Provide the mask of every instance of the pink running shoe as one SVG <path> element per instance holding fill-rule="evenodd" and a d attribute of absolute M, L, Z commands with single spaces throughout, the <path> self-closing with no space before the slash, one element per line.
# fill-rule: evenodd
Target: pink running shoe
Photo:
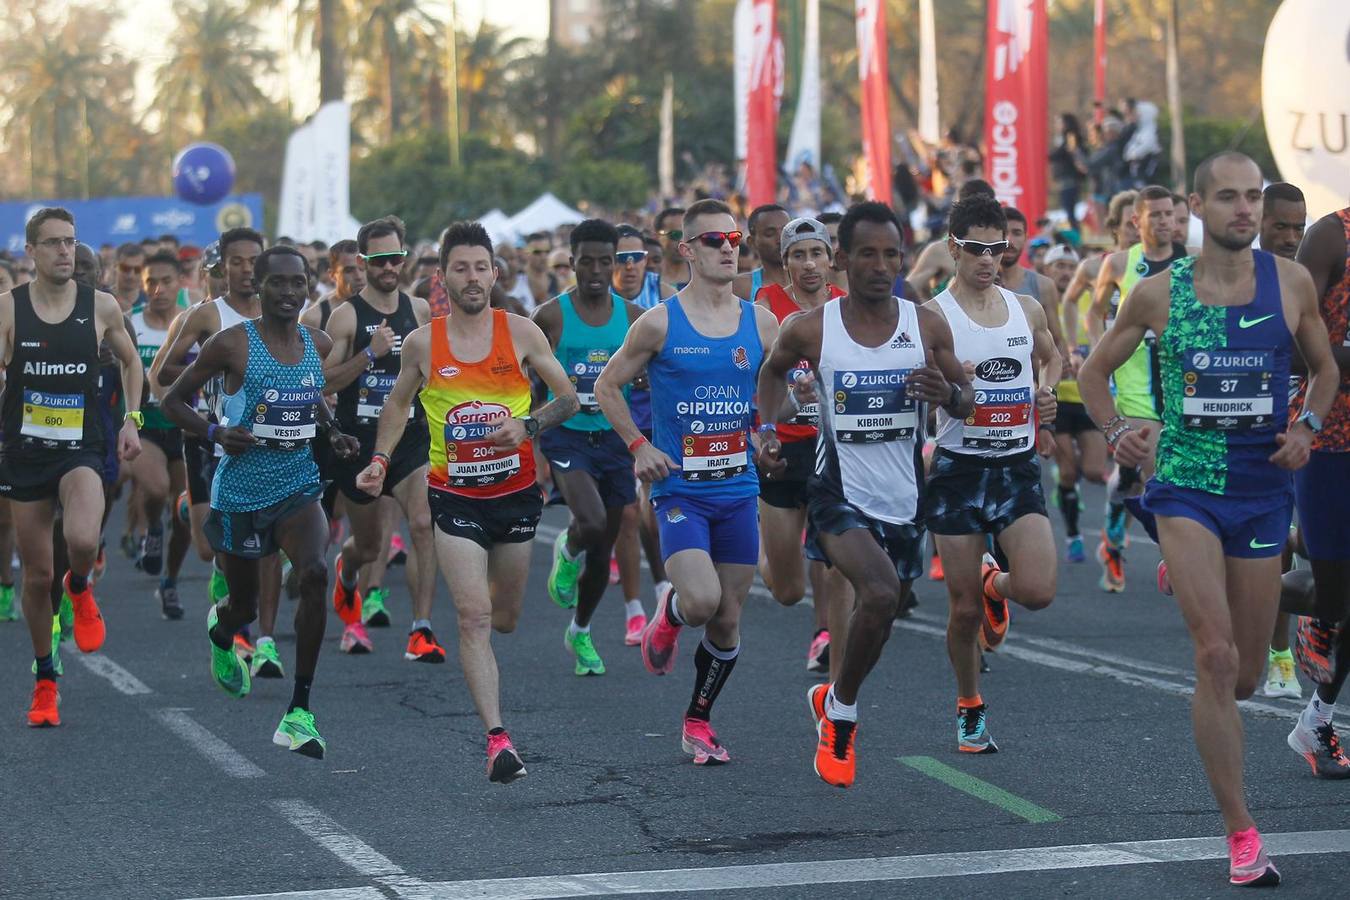
<path fill-rule="evenodd" d="M 496 734 L 489 733 L 487 737 L 487 773 L 490 781 L 505 784 L 526 776 L 527 771 L 507 732 L 503 730 Z"/>
<path fill-rule="evenodd" d="M 643 614 L 638 614 L 628 618 L 626 624 L 625 645 L 630 646 L 639 646 L 642 641 L 642 635 L 648 623 L 647 617 Z"/>
<path fill-rule="evenodd" d="M 364 654 L 373 652 L 373 644 L 363 623 L 358 621 L 345 627 L 340 642 L 340 650 L 345 653 L 352 654 Z"/>
<path fill-rule="evenodd" d="M 1265 852 L 1262 840 L 1256 828 L 1252 827 L 1244 831 L 1236 832 L 1228 836 L 1227 840 L 1230 856 L 1230 884 L 1242 886 L 1274 886 L 1280 883 L 1280 874 Z"/>
<path fill-rule="evenodd" d="M 1168 574 L 1168 568 L 1165 561 L 1160 561 L 1157 568 L 1157 583 L 1159 591 L 1167 596 L 1173 596 L 1173 589 Z"/>
<path fill-rule="evenodd" d="M 827 629 L 820 629 L 814 637 L 808 649 L 807 664 L 807 672 L 829 672 L 830 635 Z"/>
<path fill-rule="evenodd" d="M 642 634 L 640 644 L 643 663 L 647 670 L 653 674 L 660 675 L 668 674 L 673 668 L 678 654 L 678 637 L 682 626 L 670 624 L 667 614 L 668 605 L 675 593 L 673 586 L 668 586 L 658 599 L 657 607 Z"/>
<path fill-rule="evenodd" d="M 685 717 L 682 732 L 682 750 L 692 756 L 695 765 L 715 765 L 730 762 L 729 752 L 720 743 L 709 722 L 705 720 Z"/>
<path fill-rule="evenodd" d="M 406 563 L 407 554 L 405 544 L 400 534 L 396 532 L 392 534 L 389 544 L 387 558 L 387 565 L 392 566 L 402 565 Z"/>

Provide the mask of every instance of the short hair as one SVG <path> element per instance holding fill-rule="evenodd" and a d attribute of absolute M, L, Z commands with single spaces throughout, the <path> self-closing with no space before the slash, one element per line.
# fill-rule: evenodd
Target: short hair
<path fill-rule="evenodd" d="M 295 242 L 293 238 L 284 235 L 277 237 L 276 244 L 280 246 L 295 246 Z"/>
<path fill-rule="evenodd" d="M 965 238 L 971 228 L 978 227 L 994 228 L 1006 234 L 1007 220 L 1004 209 L 992 195 L 976 194 L 953 203 L 948 226 L 949 234 L 957 238 Z"/>
<path fill-rule="evenodd" d="M 1012 206 L 1005 206 L 1004 211 L 1005 219 L 1009 222 L 1016 221 L 1020 222 L 1025 226 L 1029 223 L 1024 213 Z"/>
<path fill-rule="evenodd" d="M 842 220 L 844 214 L 834 211 L 821 213 L 816 219 L 825 225 L 834 224 L 839 224 Z"/>
<path fill-rule="evenodd" d="M 157 239 L 159 243 L 171 242 L 176 247 L 181 246 L 181 240 L 176 235 L 169 233 L 163 234 Z"/>
<path fill-rule="evenodd" d="M 321 239 L 315 239 L 309 243 L 309 246 L 320 253 L 324 253 L 329 249 L 329 245 Z"/>
<path fill-rule="evenodd" d="M 574 256 L 580 244 L 584 242 L 590 242 L 606 244 L 616 248 L 619 240 L 619 232 L 612 224 L 602 219 L 594 218 L 584 220 L 572 229 L 569 236 L 569 248 Z"/>
<path fill-rule="evenodd" d="M 1138 191 L 1134 203 L 1134 207 L 1136 211 L 1142 211 L 1149 201 L 1165 199 L 1171 201 L 1173 196 L 1172 192 L 1165 187 L 1157 185 L 1150 185 L 1144 187 Z"/>
<path fill-rule="evenodd" d="M 1117 193 L 1111 197 L 1108 206 L 1108 214 L 1104 223 L 1110 232 L 1118 229 L 1124 221 L 1125 211 L 1133 208 L 1137 194 L 1135 190 L 1126 190 Z"/>
<path fill-rule="evenodd" d="M 787 215 L 787 210 L 782 206 L 776 203 L 771 203 L 767 204 L 763 204 L 753 209 L 749 215 L 747 222 L 748 229 L 751 234 L 754 234 L 756 230 L 756 224 L 761 217 L 770 213 L 777 212 L 782 212 Z"/>
<path fill-rule="evenodd" d="M 300 259 L 303 270 L 308 278 L 310 270 L 307 260 L 294 246 L 279 244 L 263 251 L 254 262 L 254 279 L 259 285 L 270 272 L 273 259 L 283 256 L 290 256 Z M 222 246 L 226 245 L 223 238 Z"/>
<path fill-rule="evenodd" d="M 1172 196 L 1173 204 L 1182 204 L 1189 208 L 1189 199 L 1185 194 L 1173 192 Z"/>
<path fill-rule="evenodd" d="M 854 232 L 859 221 L 893 225 L 903 240 L 903 229 L 893 209 L 887 204 L 877 201 L 866 201 L 852 205 L 841 218 L 838 233 L 838 239 L 841 249 L 845 252 L 851 251 Z"/>
<path fill-rule="evenodd" d="M 227 256 L 230 245 L 237 242 L 246 241 L 255 243 L 261 248 L 265 248 L 266 244 L 261 234 L 254 229 L 246 227 L 237 227 L 223 232 L 219 241 L 219 247 L 222 259 Z M 293 244 L 282 244 L 279 239 L 278 246 L 293 246 Z"/>
<path fill-rule="evenodd" d="M 490 257 L 495 257 L 492 239 L 485 228 L 478 221 L 459 221 L 450 225 L 442 236 L 439 257 L 439 264 L 442 269 L 446 268 L 451 250 L 459 246 L 478 246 L 486 249 Z"/>
<path fill-rule="evenodd" d="M 128 242 L 120 245 L 116 248 L 115 259 L 120 260 L 132 257 L 145 255 L 145 249 L 141 244 L 137 243 Z"/>
<path fill-rule="evenodd" d="M 1263 191 L 1263 201 L 1267 202 L 1274 201 L 1281 201 L 1293 203 L 1306 203 L 1305 197 L 1300 188 L 1287 182 L 1272 182 Z"/>
<path fill-rule="evenodd" d="M 1247 155 L 1235 150 L 1225 150 L 1210 156 L 1201 162 L 1195 171 L 1193 182 L 1195 193 L 1202 197 L 1206 196 L 1213 183 L 1213 168 L 1220 162 L 1231 160 L 1241 161 L 1255 165 L 1257 164 Z"/>
<path fill-rule="evenodd" d="M 983 195 L 992 197 L 996 196 L 996 192 L 990 183 L 983 179 L 973 178 L 964 182 L 959 189 L 957 193 L 957 201 L 964 200 L 974 196 Z"/>
<path fill-rule="evenodd" d="M 352 239 L 342 239 L 331 245 L 328 250 L 328 257 L 329 263 L 332 267 L 336 268 L 342 255 L 361 253 L 357 241 Z"/>
<path fill-rule="evenodd" d="M 433 254 L 425 254 L 418 257 L 416 261 L 416 266 L 430 265 L 435 266 L 439 264 L 438 257 Z"/>
<path fill-rule="evenodd" d="M 162 250 L 149 255 L 145 260 L 144 265 L 147 269 L 152 265 L 158 264 L 171 266 L 178 270 L 180 266 L 180 262 L 177 256 L 171 251 Z"/>
<path fill-rule="evenodd" d="M 661 247 L 661 242 L 659 238 L 654 235 L 650 235 L 644 234 L 642 237 L 644 247 L 653 247 L 659 250 Z"/>
<path fill-rule="evenodd" d="M 552 244 L 552 237 L 547 231 L 537 231 L 527 234 L 525 239 L 527 244 L 539 240 L 545 240 Z"/>
<path fill-rule="evenodd" d="M 400 247 L 405 242 L 406 230 L 404 223 L 396 216 L 388 215 L 363 224 L 358 231 L 356 241 L 359 253 L 366 254 L 371 239 L 393 235 L 399 239 Z"/>
<path fill-rule="evenodd" d="M 687 240 L 690 223 L 701 216 L 714 215 L 733 215 L 731 208 L 725 203 L 719 200 L 711 198 L 706 198 L 697 201 L 690 205 L 684 212 L 682 223 L 684 236 Z"/>
<path fill-rule="evenodd" d="M 653 223 L 656 229 L 660 230 L 664 221 L 668 218 L 677 216 L 683 218 L 686 212 L 685 208 L 681 207 L 668 207 L 661 210 L 656 216 Z"/>
<path fill-rule="evenodd" d="M 616 231 L 619 239 L 628 238 L 637 238 L 645 243 L 647 238 L 639 229 L 630 224 L 620 224 L 616 226 Z"/>

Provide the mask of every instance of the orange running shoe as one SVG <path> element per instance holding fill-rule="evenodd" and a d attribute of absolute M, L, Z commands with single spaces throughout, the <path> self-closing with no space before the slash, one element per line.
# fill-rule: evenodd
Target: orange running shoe
<path fill-rule="evenodd" d="M 250 663 L 256 649 L 242 633 L 236 633 L 233 638 L 234 653 L 245 663 Z"/>
<path fill-rule="evenodd" d="M 818 728 L 820 723 L 826 716 L 826 703 L 829 688 L 829 684 L 817 684 L 808 689 L 807 699 L 813 718 L 813 724 Z"/>
<path fill-rule="evenodd" d="M 410 633 L 405 656 L 406 660 L 435 664 L 444 663 L 446 656 L 445 651 L 429 628 L 420 628 Z"/>
<path fill-rule="evenodd" d="M 356 588 L 348 589 L 343 585 L 342 570 L 342 558 L 339 553 L 335 568 L 335 576 L 332 597 L 333 605 L 336 612 L 345 625 L 350 626 L 361 622 L 362 614 L 362 602 L 360 592 Z"/>
<path fill-rule="evenodd" d="M 828 784 L 843 788 L 849 788 L 855 780 L 856 766 L 855 744 L 856 722 L 848 721 L 834 721 L 825 716 L 817 722 L 818 742 L 813 763 L 816 774 Z"/>
<path fill-rule="evenodd" d="M 996 566 L 985 563 L 982 568 L 983 598 L 985 614 L 980 633 L 980 644 L 983 650 L 992 650 L 999 646 L 1005 638 L 1009 627 L 1010 613 L 1008 601 L 995 595 L 993 580 L 1001 571 Z"/>
<path fill-rule="evenodd" d="M 63 580 L 63 586 L 66 593 L 71 599 L 74 619 L 74 637 L 78 648 L 85 653 L 97 652 L 103 644 L 106 636 L 106 626 L 93 594 L 92 584 L 86 582 L 85 590 L 77 594 L 70 588 L 70 573 L 67 572 Z"/>
<path fill-rule="evenodd" d="M 35 682 L 31 707 L 27 715 L 28 727 L 51 727 L 60 726 L 60 722 L 58 709 L 60 697 L 56 682 L 49 679 L 40 679 Z"/>
<path fill-rule="evenodd" d="M 928 576 L 931 580 L 940 582 L 945 580 L 944 567 L 940 555 L 934 554 L 931 559 L 930 567 Z"/>

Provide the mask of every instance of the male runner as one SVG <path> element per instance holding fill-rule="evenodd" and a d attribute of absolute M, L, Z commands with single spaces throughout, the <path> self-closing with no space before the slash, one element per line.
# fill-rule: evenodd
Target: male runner
<path fill-rule="evenodd" d="M 839 664 L 834 684 L 813 686 L 807 694 L 817 731 L 815 771 L 827 783 L 846 788 L 854 782 L 857 694 L 888 639 L 901 598 L 924 570 L 926 538 L 921 519 L 922 454 L 926 417 L 921 403 L 945 404 L 959 417 L 971 411 L 973 400 L 961 363 L 954 355 L 951 332 L 938 312 L 892 297 L 891 288 L 904 260 L 900 223 L 888 205 L 864 202 L 851 208 L 840 223 L 842 266 L 848 270 L 852 293 L 785 319 L 776 344 L 759 375 L 758 400 L 763 409 L 780 409 L 793 371 L 806 367 L 818 374 L 821 439 L 809 490 L 811 533 L 830 562 L 852 585 L 858 601 L 833 647 Z M 772 480 L 786 473 L 792 464 L 777 457 L 784 425 L 762 427 L 764 469 Z M 788 245 L 799 219 L 784 231 L 785 254 L 796 283 L 794 260 L 801 243 Z"/>
<path fill-rule="evenodd" d="M 951 606 L 946 640 L 958 687 L 957 714 L 958 750 L 970 753 L 994 753 L 998 748 L 987 728 L 987 707 L 979 691 L 980 649 L 1001 644 L 1009 626 L 1009 599 L 1033 611 L 1050 605 L 1056 590 L 1056 552 L 1042 492 L 1040 467 L 1035 448 L 1037 424 L 1053 424 L 1056 408 L 1053 387 L 1059 380 L 1060 361 L 1040 303 L 994 283 L 1007 245 L 1007 221 L 996 199 L 979 194 L 953 205 L 947 241 L 957 270 L 952 282 L 926 306 L 944 319 L 951 331 L 957 358 L 974 367 L 974 409 L 964 417 L 940 407 L 937 414 L 937 448 L 927 482 L 926 517 L 942 559 Z M 995 538 L 1009 565 L 1006 572 L 982 560 L 987 548 L 986 534 Z"/>
<path fill-rule="evenodd" d="M 491 238 L 478 222 L 457 222 L 441 237 L 440 262 L 452 312 L 416 329 L 404 340 L 399 377 L 383 406 L 371 463 L 358 477 L 358 486 L 373 496 L 380 494 L 415 398 L 426 412 L 430 437 L 429 500 L 435 528 L 436 555 L 457 609 L 460 659 L 471 697 L 487 732 L 487 775 L 492 782 L 508 783 L 527 774 L 501 719 L 498 668 L 491 646 L 491 631 L 513 632 L 520 615 L 533 539 L 542 507 L 542 496 L 535 482 L 532 440 L 543 430 L 561 423 L 577 410 L 576 393 L 541 331 L 529 320 L 489 306 L 489 297 L 496 278 Z M 532 367 L 556 398 L 530 414 L 531 388 L 524 367 Z"/>
<path fill-rule="evenodd" d="M 787 285 L 788 279 L 781 253 L 780 234 L 790 218 L 786 210 L 778 204 L 767 204 L 754 208 L 748 218 L 747 223 L 750 245 L 761 265 L 753 270 L 739 274 L 733 284 L 733 292 L 737 297 L 756 302 L 761 288 L 770 284 Z"/>
<path fill-rule="evenodd" d="M 1060 319 L 1060 293 L 1054 282 L 1047 276 L 1020 264 L 1027 237 L 1027 222 L 1024 213 L 1012 207 L 1005 207 L 1004 211 L 1007 222 L 1007 247 L 1001 259 L 998 283 L 1010 292 L 1031 297 L 1039 302 L 1043 308 L 1048 326 L 1062 360 L 1067 359 L 1068 353 L 1065 346 Z"/>
<path fill-rule="evenodd" d="M 680 207 L 668 207 L 660 211 L 654 219 L 653 227 L 661 243 L 661 259 L 658 271 L 660 277 L 662 299 L 666 299 L 684 288 L 690 279 L 689 265 L 678 249 L 683 236 L 682 225 L 685 209 Z"/>
<path fill-rule="evenodd" d="M 640 318 L 595 384 L 603 413 L 634 455 L 637 477 L 650 481 L 668 574 L 675 590 L 663 593 L 640 643 L 645 667 L 654 674 L 668 674 L 676 663 L 678 634 L 684 626 L 706 627 L 696 655 L 694 692 L 682 723 L 682 747 L 698 765 L 729 762 L 730 756 L 709 723 L 711 711 L 740 654 L 740 612 L 751 585 L 758 556 L 756 511 L 757 477 L 749 456 L 756 375 L 764 353 L 778 334 L 773 314 L 737 297 L 732 290 L 741 235 L 728 206 L 717 200 L 699 200 L 686 210 L 678 252 L 689 263 L 690 283 L 682 292 Z M 634 425 L 623 394 L 623 387 L 646 368 L 652 389 L 653 437 L 647 440 Z"/>
<path fill-rule="evenodd" d="M 142 245 L 133 243 L 124 243 L 116 249 L 116 266 L 114 276 L 114 294 L 124 314 L 129 314 L 140 309 L 144 302 L 142 278 L 146 251 Z"/>
<path fill-rule="evenodd" d="M 564 646 L 575 659 L 574 671 L 577 676 L 604 675 L 605 667 L 591 636 L 590 622 L 608 583 L 611 556 L 625 510 L 637 498 L 631 456 L 600 410 L 595 394 L 595 379 L 623 343 L 630 326 L 644 311 L 618 298 L 611 290 L 619 233 L 611 224 L 595 218 L 580 222 L 570 234 L 570 262 L 576 273 L 577 285 L 539 307 L 533 317 L 573 386 L 580 410 L 558 428 L 539 438 L 543 455 L 547 458 L 554 482 L 571 512 L 570 524 L 554 540 L 554 558 L 547 585 L 549 595 L 559 607 L 576 610 L 564 636 Z M 636 605 L 625 610 L 626 621 L 642 615 L 641 602 L 629 601 Z"/>
<path fill-rule="evenodd" d="M 1300 665 L 1317 687 L 1287 742 L 1309 762 L 1315 774 L 1324 777 L 1346 778 L 1350 767 L 1333 725 L 1334 706 L 1350 672 L 1350 530 L 1346 510 L 1350 503 L 1350 209 L 1343 209 L 1319 219 L 1309 228 L 1296 257 L 1310 271 L 1338 371 L 1338 389 L 1322 430 L 1313 437 L 1308 465 L 1294 474 L 1294 485 L 1302 538 L 1311 566 L 1314 584 L 1315 616 L 1299 618 L 1297 648 Z M 1315 384 L 1310 382 L 1295 400 L 1306 408 L 1313 400 Z M 1311 357 L 1307 357 L 1309 370 L 1315 371 Z"/>
<path fill-rule="evenodd" d="M 838 291 L 841 296 L 848 293 L 848 281 L 847 272 L 840 268 L 838 232 L 843 214 L 838 212 L 826 212 L 820 214 L 817 218 L 825 227 L 829 235 L 831 247 L 831 265 L 827 275 L 830 285 Z"/>
<path fill-rule="evenodd" d="M 386 556 L 388 545 L 387 529 L 379 501 L 357 486 L 357 475 L 371 463 L 380 413 L 400 373 L 402 347 L 408 335 L 431 319 L 427 302 L 400 291 L 399 274 L 407 254 L 403 222 L 390 215 L 362 225 L 355 241 L 366 272 L 364 289 L 334 309 L 325 329 L 334 343 L 325 363 L 326 392 L 337 394 L 336 420 L 343 431 L 358 438 L 362 451 L 346 460 L 333 460 L 332 472 L 345 499 L 351 534 L 343 544 L 335 565 L 333 605 L 345 626 L 340 648 L 349 652 L 368 652 L 373 649 L 364 624 L 389 624 L 382 593 L 363 597 L 356 588 L 359 569 Z M 382 493 L 396 500 L 409 524 L 413 555 L 407 573 L 413 616 L 404 658 L 427 663 L 444 663 L 445 654 L 430 627 L 435 585 L 435 551 L 425 486 L 429 441 L 423 409 L 415 401 L 408 409 L 409 425 L 392 451 Z"/>
<path fill-rule="evenodd" d="M 1121 466 L 1137 466 L 1150 454 L 1149 423 L 1134 427 L 1112 402 L 1107 377 L 1125 363 L 1150 331 L 1155 333 L 1164 399 L 1162 431 L 1156 447 L 1156 468 L 1139 505 L 1156 519 L 1156 532 L 1175 596 L 1195 646 L 1196 680 L 1192 709 L 1196 745 L 1226 826 L 1232 884 L 1276 884 L 1281 876 L 1268 858 L 1245 802 L 1243 784 L 1243 729 L 1236 701 L 1254 694 L 1280 597 L 1280 561 L 1291 519 L 1289 472 L 1307 464 L 1310 445 L 1332 403 L 1339 378 L 1310 277 L 1304 268 L 1249 247 L 1257 234 L 1261 208 L 1261 171 L 1249 158 L 1231 150 L 1205 160 L 1196 170 L 1191 204 L 1205 231 L 1200 255 L 1174 263 L 1168 275 L 1142 279 L 1122 304 L 1116 320 L 1079 372 L 1080 391 L 1091 416 L 1103 427 Z M 1286 417 L 1290 356 L 1296 349 L 1308 362 L 1310 373 L 1307 401 L 1289 426 Z"/>
<path fill-rule="evenodd" d="M 921 251 L 907 278 L 907 282 L 914 291 L 914 300 L 918 303 L 926 302 L 942 290 L 954 275 L 955 268 L 945 240 L 935 239 Z M 957 202 L 979 194 L 994 197 L 994 191 L 991 185 L 982 179 L 972 178 L 963 183 L 957 192 Z"/>
<path fill-rule="evenodd" d="M 1110 255 L 1102 265 L 1095 284 L 1093 304 L 1088 322 L 1091 341 L 1094 347 L 1128 301 L 1130 290 L 1140 280 L 1163 270 L 1189 253 L 1183 243 L 1175 241 L 1172 191 L 1153 184 L 1138 191 L 1132 213 L 1140 235 L 1140 243 Z M 1149 335 L 1113 376 L 1117 410 L 1140 434 L 1150 434 L 1156 443 L 1162 412 L 1162 396 L 1154 335 Z M 1116 466 L 1108 481 L 1106 520 L 1097 555 L 1104 568 L 1100 586 L 1104 591 L 1117 593 L 1124 590 L 1123 552 L 1127 544 L 1125 498 L 1138 495 L 1154 469 L 1152 453 L 1146 456 L 1141 467 Z M 1114 297 L 1120 298 L 1115 309 L 1111 305 Z"/>
<path fill-rule="evenodd" d="M 296 665 L 292 699 L 273 736 L 273 742 L 299 754 L 322 760 L 328 745 L 317 729 L 310 705 L 310 694 L 326 621 L 327 568 L 324 557 L 328 527 L 318 501 L 323 490 L 309 445 L 313 439 L 327 440 L 339 457 L 357 453 L 357 440 L 338 431 L 322 395 L 324 384 L 321 360 L 332 347 L 326 334 L 297 324 L 308 293 L 308 264 L 294 247 L 278 246 L 257 255 L 252 274 L 259 288 L 260 318 L 231 326 L 205 341 L 198 356 L 167 392 L 162 405 L 167 417 L 189 434 L 226 450 L 214 475 L 207 533 L 221 558 L 230 596 L 209 609 L 207 623 L 214 680 L 231 696 L 242 698 L 250 691 L 250 670 L 232 649 L 235 634 L 258 616 L 262 558 L 284 551 L 299 574 L 301 589 L 295 617 Z M 221 378 L 217 423 L 209 421 L 188 406 L 194 395 L 215 378 Z"/>
<path fill-rule="evenodd" d="M 53 522 L 58 501 L 63 509 L 62 528 L 69 566 L 62 587 L 73 603 L 75 642 L 83 653 L 98 651 L 105 637 L 105 626 L 90 584 L 105 503 L 102 480 L 105 437 L 95 410 L 99 400 L 99 345 L 105 340 L 115 355 L 130 410 L 139 410 L 144 374 L 115 297 L 72 280 L 76 243 L 74 217 L 63 208 L 42 208 L 25 225 L 25 253 L 35 264 L 35 279 L 0 296 L 0 359 L 6 359 L 4 392 L 0 402 L 0 494 L 10 501 L 22 571 L 22 606 L 34 650 L 35 685 L 27 722 L 31 727 L 60 725 L 53 653 Z M 130 412 L 116 436 L 118 458 L 130 461 L 139 453 L 138 412 Z"/>

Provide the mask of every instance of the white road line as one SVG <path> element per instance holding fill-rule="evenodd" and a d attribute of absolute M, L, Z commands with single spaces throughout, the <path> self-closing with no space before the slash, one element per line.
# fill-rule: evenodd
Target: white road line
<path fill-rule="evenodd" d="M 338 824 L 304 800 L 271 800 L 269 804 L 302 833 L 338 858 L 342 862 L 359 873 L 393 889 L 401 895 L 409 897 L 422 897 L 425 883 L 419 879 L 409 876 L 402 868 Z"/>
<path fill-rule="evenodd" d="M 102 654 L 80 654 L 72 656 L 93 673 L 108 680 L 114 688 L 126 695 L 142 695 L 152 693 L 151 689 L 131 673 Z"/>
<path fill-rule="evenodd" d="M 705 895 L 739 889 L 768 889 L 817 884 L 906 881 L 922 879 L 1228 859 L 1226 846 L 1221 838 L 1186 838 L 1178 839 L 989 850 L 925 855 L 647 871 L 580 874 L 426 883 L 407 895 L 422 900 L 525 900 L 694 891 Z M 1350 830 L 1264 834 L 1265 845 L 1278 861 L 1279 856 L 1350 853 Z M 317 892 L 210 898 L 210 900 L 348 900 L 349 896 Z M 1217 886 L 1223 873 L 1217 865 L 1213 877 Z M 366 894 L 349 899 L 366 900 Z"/>
<path fill-rule="evenodd" d="M 168 708 L 154 711 L 154 716 L 208 760 L 230 776 L 237 778 L 250 778 L 263 777 L 266 773 L 188 715 L 185 709 Z"/>
<path fill-rule="evenodd" d="M 375 887 L 366 886 L 364 887 L 309 890 L 305 891 L 242 895 L 232 895 L 227 897 L 195 898 L 193 900 L 388 900 L 387 895 Z"/>

